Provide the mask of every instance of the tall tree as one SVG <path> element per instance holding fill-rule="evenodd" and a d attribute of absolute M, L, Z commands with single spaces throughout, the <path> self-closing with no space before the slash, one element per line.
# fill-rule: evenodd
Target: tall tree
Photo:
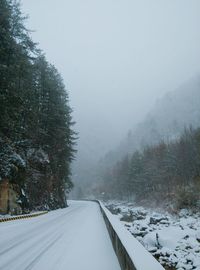
<path fill-rule="evenodd" d="M 55 67 L 48 63 L 35 44 L 32 40 L 29 32 L 24 25 L 25 16 L 21 13 L 19 1 L 13 0 L 0 0 L 0 104 L 0 135 L 1 145 L 7 144 L 0 149 L 0 162 L 4 160 L 0 166 L 0 178 L 5 176 L 5 168 L 4 163 L 9 168 L 15 165 L 16 169 L 15 177 L 12 170 L 7 170 L 10 181 L 14 181 L 24 188 L 27 194 L 31 207 L 49 208 L 66 207 L 66 193 L 68 193 L 72 186 L 70 178 L 70 165 L 75 153 L 74 147 L 76 134 L 73 130 L 72 110 L 69 105 L 68 95 L 61 77 Z M 24 171 L 22 180 L 21 174 L 19 168 Z M 17 157 L 17 161 L 12 159 L 11 155 Z"/>

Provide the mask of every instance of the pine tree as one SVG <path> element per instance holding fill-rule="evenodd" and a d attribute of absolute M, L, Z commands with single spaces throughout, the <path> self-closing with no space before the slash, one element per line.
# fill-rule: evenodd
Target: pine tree
<path fill-rule="evenodd" d="M 0 150 L 0 179 L 5 176 L 5 163 L 8 170 L 7 169 L 9 181 L 14 181 L 19 184 L 20 188 L 25 188 L 30 204 L 31 208 L 54 208 L 66 206 L 66 195 L 70 190 L 72 186 L 70 178 L 70 164 L 74 157 L 75 152 L 74 147 L 76 134 L 73 130 L 72 110 L 69 105 L 68 95 L 61 77 L 55 67 L 48 63 L 35 44 L 32 40 L 29 33 L 24 25 L 25 16 L 21 13 L 19 1 L 11 0 L 0 0 L 0 105 L 0 135 L 1 145 L 6 144 Z M 11 170 L 12 164 L 16 167 L 16 174 Z M 11 156 L 18 157 L 17 161 L 12 159 Z M 20 160 L 24 160 L 24 166 L 19 162 Z M 20 167 L 23 171 L 23 178 L 20 172 Z"/>

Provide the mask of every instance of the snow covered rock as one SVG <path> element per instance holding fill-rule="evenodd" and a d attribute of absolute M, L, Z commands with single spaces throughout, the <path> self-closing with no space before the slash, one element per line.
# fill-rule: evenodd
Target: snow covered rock
<path fill-rule="evenodd" d="M 185 209 L 181 210 L 176 216 L 172 216 L 168 213 L 162 213 L 144 209 L 145 215 L 144 219 L 137 219 L 130 222 L 126 221 L 121 221 L 132 235 L 137 238 L 144 247 L 155 256 L 166 269 L 187 270 L 193 269 L 200 270 L 200 213 L 192 213 L 192 211 Z M 121 209 L 119 217 L 122 217 L 123 213 L 127 213 L 131 212 L 134 213 L 138 211 L 138 207 L 133 207 L 135 206 L 128 207 L 126 203 L 118 203 L 117 207 Z"/>

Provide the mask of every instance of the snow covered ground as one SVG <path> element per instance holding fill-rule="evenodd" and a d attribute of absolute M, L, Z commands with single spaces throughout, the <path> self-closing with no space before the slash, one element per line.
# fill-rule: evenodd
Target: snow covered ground
<path fill-rule="evenodd" d="M 5 223 L 0 223 L 0 270 L 39 270 L 43 269 L 54 270 L 56 269 L 61 270 L 120 270 L 117 258 L 115 254 L 105 225 L 98 204 L 91 202 L 75 202 L 69 201 L 70 206 L 65 209 L 53 211 L 45 215 L 30 219 L 10 221 Z"/>
<path fill-rule="evenodd" d="M 200 213 L 193 214 L 187 210 L 182 210 L 178 215 L 174 216 L 167 213 L 157 212 L 140 207 L 136 207 L 132 204 L 116 202 L 108 202 L 107 207 L 114 213 L 115 213 L 127 229 L 143 244 L 145 248 L 153 254 L 161 263 L 167 269 L 189 270 L 196 269 L 200 270 Z"/>

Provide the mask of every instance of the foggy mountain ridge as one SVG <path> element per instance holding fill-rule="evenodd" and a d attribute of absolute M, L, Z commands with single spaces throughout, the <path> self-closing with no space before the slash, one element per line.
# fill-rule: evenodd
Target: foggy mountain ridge
<path fill-rule="evenodd" d="M 181 83 L 200 71 L 199 53 L 200 49 L 199 28 L 200 19 L 199 14 L 200 2 L 196 0 L 191 2 L 186 0 L 166 1 L 153 0 L 135 1 L 91 1 L 68 1 L 62 0 L 58 3 L 52 0 L 21 0 L 24 14 L 29 14 L 30 18 L 27 22 L 27 28 L 35 30 L 32 34 L 34 39 L 38 42 L 52 64 L 56 66 L 61 73 L 69 91 L 70 103 L 73 110 L 73 118 L 76 123 L 75 128 L 79 135 L 76 160 L 73 165 L 73 172 L 72 179 L 74 184 L 88 182 L 88 177 L 93 178 L 92 174 L 97 174 L 96 170 L 100 166 L 98 162 L 105 154 L 113 149 L 114 154 L 111 156 L 114 160 L 118 159 L 126 153 L 127 149 L 132 151 L 134 145 L 138 145 L 138 137 L 136 143 L 131 141 L 138 122 L 143 123 L 143 119 L 153 106 L 156 100 L 169 90 L 175 89 Z M 131 127 L 131 131 L 129 138 L 130 144 L 126 143 L 126 134 Z M 48 12 L 43 12 L 48 5 Z M 144 130 L 141 123 L 141 132 Z M 119 146 L 122 139 L 121 148 Z"/>
<path fill-rule="evenodd" d="M 200 75 L 190 80 L 177 89 L 177 90 L 166 93 L 163 97 L 158 100 L 153 108 L 147 115 L 144 120 L 128 132 L 127 136 L 120 144 L 118 148 L 114 150 L 107 153 L 104 158 L 101 159 L 101 163 L 106 164 L 113 164 L 119 160 L 127 154 L 130 154 L 137 150 L 141 150 L 145 148 L 144 147 L 157 144 L 161 141 L 170 141 L 178 138 L 185 128 L 191 127 L 195 128 L 200 126 Z"/>
<path fill-rule="evenodd" d="M 176 90 L 167 92 L 162 98 L 158 99 L 153 108 L 146 116 L 143 121 L 133 127 L 128 133 L 126 138 L 114 149 L 106 153 L 98 162 L 92 155 L 93 151 L 90 152 L 91 148 L 85 146 L 88 152 L 87 155 L 83 156 L 76 161 L 74 165 L 73 176 L 74 176 L 75 190 L 71 193 L 72 197 L 77 195 L 78 190 L 85 193 L 89 192 L 88 189 L 92 185 L 94 189 L 101 177 L 102 173 L 111 168 L 115 163 L 119 161 L 128 154 L 132 154 L 135 150 L 142 150 L 147 146 L 151 146 L 157 144 L 161 141 L 171 141 L 179 138 L 184 129 L 191 126 L 191 127 L 195 128 L 200 126 L 200 74 L 198 76 L 186 82 Z M 88 144 L 90 144 L 92 140 L 88 140 Z"/>

